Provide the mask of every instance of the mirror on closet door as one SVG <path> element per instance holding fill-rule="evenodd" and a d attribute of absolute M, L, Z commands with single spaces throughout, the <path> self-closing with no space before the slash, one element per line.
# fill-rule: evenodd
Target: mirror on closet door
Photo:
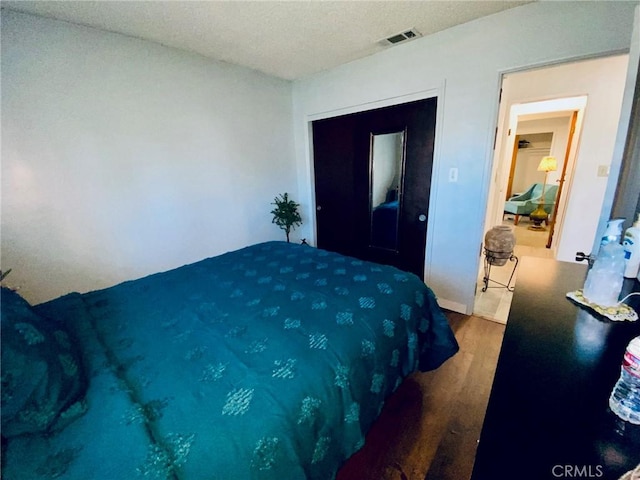
<path fill-rule="evenodd" d="M 405 131 L 380 134 L 371 134 L 370 143 L 370 219 L 371 225 L 370 246 L 393 251 L 398 251 L 398 223 L 402 190 L 402 181 L 405 152 Z"/>

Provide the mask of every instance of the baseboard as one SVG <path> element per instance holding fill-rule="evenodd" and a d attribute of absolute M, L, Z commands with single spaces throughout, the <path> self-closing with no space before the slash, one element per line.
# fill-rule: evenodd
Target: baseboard
<path fill-rule="evenodd" d="M 440 307 L 445 309 L 459 313 L 470 315 L 473 311 L 468 311 L 467 306 L 458 302 L 451 301 L 446 299 L 438 298 L 437 300 Z"/>

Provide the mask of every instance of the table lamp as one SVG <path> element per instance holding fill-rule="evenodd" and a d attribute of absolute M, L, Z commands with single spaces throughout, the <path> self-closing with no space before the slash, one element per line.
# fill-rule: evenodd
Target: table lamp
<path fill-rule="evenodd" d="M 535 224 L 528 229 L 535 230 L 545 230 L 545 228 L 541 225 L 543 221 L 547 219 L 548 213 L 544 210 L 545 198 L 545 190 L 547 181 L 548 171 L 557 171 L 557 161 L 555 157 L 551 156 L 546 156 L 541 159 L 536 171 L 545 171 L 544 181 L 542 188 L 542 192 L 538 203 L 538 207 L 530 214 L 530 218 Z"/>

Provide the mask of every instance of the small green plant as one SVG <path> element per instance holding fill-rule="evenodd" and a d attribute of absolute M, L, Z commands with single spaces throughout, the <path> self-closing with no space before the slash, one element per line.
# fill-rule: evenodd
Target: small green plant
<path fill-rule="evenodd" d="M 289 242 L 289 236 L 292 229 L 302 224 L 302 219 L 298 211 L 299 204 L 294 201 L 289 199 L 287 192 L 276 197 L 275 198 L 272 204 L 277 206 L 271 212 L 273 216 L 272 222 L 279 226 L 281 229 L 285 230 L 287 242 Z"/>

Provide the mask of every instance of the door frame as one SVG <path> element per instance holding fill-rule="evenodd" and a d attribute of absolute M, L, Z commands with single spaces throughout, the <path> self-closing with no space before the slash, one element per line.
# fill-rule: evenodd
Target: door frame
<path fill-rule="evenodd" d="M 313 148 L 313 121 L 387 107 L 424 99 L 436 98 L 438 107 L 436 111 L 436 119 L 431 186 L 427 219 L 427 232 L 433 232 L 434 226 L 436 200 L 438 192 L 438 182 L 434 182 L 433 178 L 438 178 L 441 167 L 441 142 L 444 119 L 445 101 L 445 86 L 444 82 L 440 86 L 411 93 L 382 99 L 372 102 L 363 103 L 312 114 L 306 115 L 305 120 L 306 125 L 304 142 L 308 150 L 309 163 L 307 172 L 312 206 L 309 210 L 310 214 L 309 223 L 312 227 L 307 240 L 312 246 L 317 244 L 316 234 L 317 230 L 316 198 L 315 193 L 315 168 Z M 430 260 L 433 249 L 433 235 L 427 234 L 425 252 L 424 275 L 423 281 L 429 283 L 431 275 Z"/>
<path fill-rule="evenodd" d="M 573 172 L 575 164 L 571 163 L 571 168 L 569 170 L 570 162 L 576 162 L 576 157 L 571 157 L 573 147 L 579 139 L 582 131 L 578 129 L 578 119 L 579 111 L 574 110 L 571 115 L 569 129 L 560 176 L 558 180 L 559 185 L 556 197 L 556 201 L 553 207 L 549 224 L 549 231 L 546 246 L 546 248 L 552 248 L 555 230 L 558 220 L 558 213 L 560 205 L 566 207 L 567 196 L 568 192 L 564 192 L 564 185 L 567 179 L 567 171 Z"/>
<path fill-rule="evenodd" d="M 575 129 L 569 150 L 566 154 L 565 175 L 563 193 L 556 206 L 555 225 L 554 237 L 549 248 L 555 250 L 561 239 L 563 224 L 569 197 L 577 158 L 579 142 L 588 97 L 584 95 L 579 96 L 562 97 L 546 100 L 521 103 L 508 106 L 509 117 L 504 129 L 502 138 L 506 141 L 503 151 L 495 151 L 496 175 L 497 181 L 493 184 L 489 195 L 490 201 L 485 223 L 485 227 L 495 224 L 501 224 L 503 215 L 504 192 L 507 185 L 511 159 L 514 148 L 518 130 L 517 129 L 519 121 L 531 115 L 540 115 L 543 119 L 545 114 L 552 117 L 565 112 L 567 117 L 577 112 Z M 555 131 L 552 143 L 552 150 L 556 140 Z"/>

